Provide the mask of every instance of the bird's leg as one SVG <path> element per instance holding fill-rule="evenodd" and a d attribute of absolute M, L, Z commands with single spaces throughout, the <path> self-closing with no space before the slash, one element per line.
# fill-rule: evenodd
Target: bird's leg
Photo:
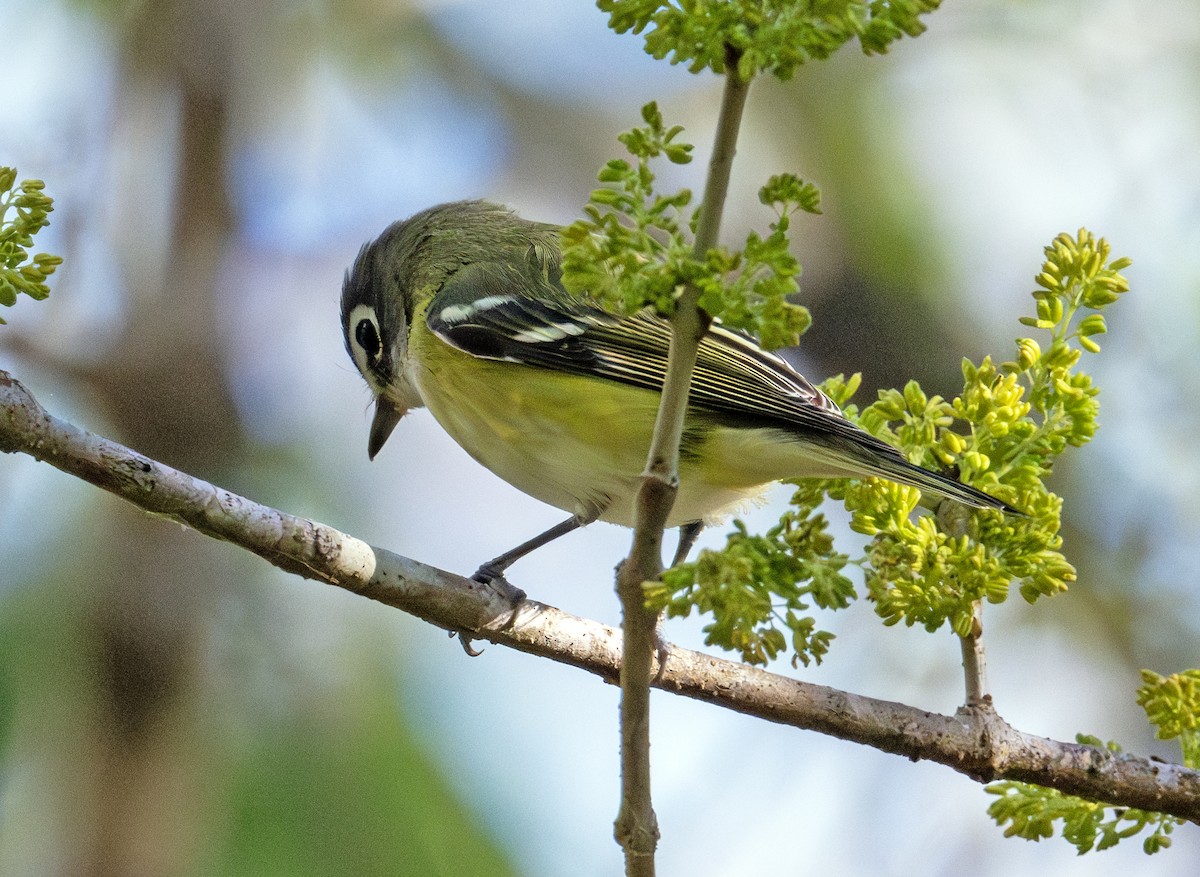
<path fill-rule="evenodd" d="M 679 540 L 675 554 L 670 567 L 676 566 L 685 561 L 704 527 L 703 521 L 694 521 L 679 527 Z"/>
<path fill-rule="evenodd" d="M 525 592 L 507 582 L 503 574 L 512 564 L 535 550 L 584 525 L 590 521 L 577 516 L 573 516 L 481 565 L 471 578 L 475 580 L 496 586 L 498 591 L 509 598 L 515 605 L 526 598 Z"/>
<path fill-rule="evenodd" d="M 533 551 L 590 522 L 595 519 L 573 516 L 481 565 L 471 577 L 475 581 L 489 585 L 510 603 L 512 612 L 506 626 L 510 626 L 515 622 L 521 603 L 528 597 L 523 590 L 514 586 L 505 579 L 504 573 L 510 565 Z M 483 652 L 472 647 L 472 635 L 467 631 L 461 630 L 450 633 L 458 636 L 463 647 L 469 656 L 475 657 Z"/>

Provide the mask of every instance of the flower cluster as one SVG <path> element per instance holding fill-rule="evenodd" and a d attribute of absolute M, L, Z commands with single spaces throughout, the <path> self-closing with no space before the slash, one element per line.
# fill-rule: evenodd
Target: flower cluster
<path fill-rule="evenodd" d="M 62 262 L 61 257 L 45 253 L 29 254 L 35 234 L 49 224 L 48 215 L 52 210 L 52 199 L 44 193 L 44 183 L 40 180 L 25 180 L 16 185 L 17 170 L 10 167 L 0 167 L 0 305 L 13 306 L 20 292 L 38 300 L 45 299 L 49 294 L 47 279 Z"/>

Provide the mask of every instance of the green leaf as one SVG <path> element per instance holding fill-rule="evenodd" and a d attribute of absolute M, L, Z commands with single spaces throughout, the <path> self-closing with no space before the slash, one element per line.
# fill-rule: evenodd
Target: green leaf
<path fill-rule="evenodd" d="M 669 616 L 686 616 L 694 609 L 714 615 L 704 630 L 707 643 L 740 652 L 744 662 L 763 665 L 776 657 L 791 644 L 794 664 L 820 663 L 834 636 L 818 629 L 808 610 L 845 608 L 855 596 L 853 585 L 842 571 L 848 559 L 834 550 L 825 516 L 813 513 L 822 493 L 810 483 L 797 487 L 792 509 L 765 536 L 750 534 L 743 523 L 737 520 L 723 550 L 704 550 L 696 561 L 672 569 L 648 590 L 648 607 L 666 611 Z"/>
<path fill-rule="evenodd" d="M 1141 675 L 1143 685 L 1138 689 L 1137 701 L 1146 713 L 1149 721 L 1157 727 L 1157 735 L 1161 740 L 1180 738 L 1184 764 L 1192 768 L 1200 768 L 1200 669 L 1191 669 L 1167 676 L 1161 676 L 1149 670 L 1142 670 Z"/>
<path fill-rule="evenodd" d="M 790 216 L 797 211 L 819 212 L 819 190 L 794 175 L 776 175 L 763 187 L 759 197 L 776 212 L 767 237 L 751 231 L 741 252 L 715 248 L 698 261 L 690 233 L 699 211 L 689 211 L 693 193 L 686 189 L 663 194 L 656 191 L 652 163 L 664 157 L 676 162 L 690 161 L 692 145 L 679 140 L 683 128 L 668 125 L 657 103 L 642 107 L 642 125 L 618 136 L 632 157 L 608 160 L 597 176 L 603 186 L 593 192 L 583 218 L 562 233 L 564 283 L 569 289 L 619 313 L 629 314 L 648 306 L 669 315 L 678 290 L 686 283 L 696 286 L 700 307 L 729 326 L 755 334 L 768 349 L 795 344 L 812 320 L 807 310 L 789 299 L 799 290 L 800 264 L 791 253 L 787 232 Z"/>
<path fill-rule="evenodd" d="M 1145 854 L 1153 854 L 1170 846 L 1170 833 L 1184 821 L 1165 814 L 1131 808 L 1119 808 L 1064 794 L 1055 790 L 1021 782 L 1005 781 L 985 786 L 985 792 L 998 797 L 988 808 L 988 814 L 1004 831 L 1005 837 L 1019 837 L 1037 842 L 1053 836 L 1057 825 L 1064 840 L 1072 844 L 1080 854 L 1113 848 L 1121 841 L 1151 831 L 1142 843 Z M 1097 738 L 1079 735 L 1078 742 L 1120 754 L 1121 748 L 1115 743 L 1101 744 Z"/>
<path fill-rule="evenodd" d="M 44 183 L 39 180 L 25 180 L 16 185 L 17 171 L 11 167 L 0 167 L 0 305 L 13 306 L 21 292 L 37 300 L 46 298 L 50 291 L 45 281 L 63 261 L 60 257 L 45 253 L 30 256 L 28 251 L 33 245 L 35 235 L 49 224 L 48 215 L 53 210 L 52 199 L 44 194 Z"/>
<path fill-rule="evenodd" d="M 973 607 L 978 601 L 1003 602 L 1014 584 L 1027 602 L 1066 591 L 1077 575 L 1061 552 L 1060 501 L 1043 482 L 1066 447 L 1084 444 L 1096 433 L 1098 409 L 1097 390 L 1079 366 L 1082 352 L 1099 350 L 1093 338 L 1107 329 L 1104 315 L 1087 312 L 1087 301 L 1108 301 L 1088 291 L 1129 289 L 1119 271 L 1129 260 L 1112 259 L 1108 243 L 1084 229 L 1073 235 L 1061 234 L 1045 249 L 1045 260 L 1035 279 L 1036 318 L 1023 318 L 1022 323 L 1047 331 L 1048 339 L 1018 338 L 1014 359 L 1005 363 L 963 361 L 963 392 L 951 401 L 928 395 L 913 381 L 900 390 L 880 391 L 877 402 L 847 416 L 874 435 L 901 448 L 911 461 L 928 468 L 940 468 L 1026 512 L 1025 518 L 982 509 L 949 519 L 911 518 L 918 498 L 913 490 L 874 478 L 853 482 L 837 492 L 851 513 L 851 528 L 871 538 L 863 565 L 868 594 L 884 624 L 920 625 L 931 631 L 946 625 L 961 635 L 970 629 Z M 824 388 L 844 404 L 844 388 L 835 380 Z"/>
<path fill-rule="evenodd" d="M 866 54 L 885 53 L 892 42 L 904 36 L 916 36 L 924 31 L 923 16 L 939 7 L 939 0 L 830 0 L 808 4 L 770 0 L 598 0 L 598 8 L 609 15 L 609 25 L 614 31 L 644 34 L 645 51 L 656 58 L 668 58 L 672 64 L 686 64 L 693 73 L 704 69 L 727 74 L 726 63 L 732 57 L 737 63 L 737 76 L 747 82 L 762 72 L 787 80 L 802 63 L 827 58 L 849 41 L 857 39 Z"/>

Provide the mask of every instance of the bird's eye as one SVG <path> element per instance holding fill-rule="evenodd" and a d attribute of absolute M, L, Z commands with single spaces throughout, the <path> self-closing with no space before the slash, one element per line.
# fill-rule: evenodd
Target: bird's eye
<path fill-rule="evenodd" d="M 364 318 L 359 321 L 355 328 L 355 340 L 365 353 L 368 363 L 373 364 L 379 359 L 382 345 L 377 327 L 372 320 Z"/>

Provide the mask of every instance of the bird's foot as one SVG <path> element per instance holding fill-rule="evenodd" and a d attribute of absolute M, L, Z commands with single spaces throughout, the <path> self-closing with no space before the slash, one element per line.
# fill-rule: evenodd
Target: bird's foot
<path fill-rule="evenodd" d="M 527 598 L 526 592 L 514 586 L 504 577 L 502 568 L 497 568 L 491 563 L 485 563 L 469 578 L 473 581 L 489 586 L 491 590 L 510 605 L 509 617 L 501 627 L 506 630 L 515 623 L 521 606 Z M 449 636 L 458 638 L 466 654 L 471 657 L 479 657 L 484 650 L 473 648 L 474 632 L 467 630 L 451 630 Z"/>
<path fill-rule="evenodd" d="M 495 593 L 510 603 L 514 610 L 528 598 L 526 592 L 508 582 L 503 573 L 503 569 L 498 569 L 489 563 L 485 563 L 470 577 L 474 581 L 488 585 L 493 589 Z"/>
<path fill-rule="evenodd" d="M 502 599 L 508 602 L 510 609 L 509 616 L 500 629 L 508 629 L 515 624 L 521 606 L 527 598 L 526 592 L 514 586 L 504 577 L 502 568 L 497 568 L 491 562 L 483 565 L 471 576 L 471 580 L 487 585 Z M 475 649 L 472 644 L 474 638 L 470 630 L 451 631 L 451 636 L 457 635 L 464 650 L 470 657 L 477 657 L 482 653 L 482 649 Z"/>

